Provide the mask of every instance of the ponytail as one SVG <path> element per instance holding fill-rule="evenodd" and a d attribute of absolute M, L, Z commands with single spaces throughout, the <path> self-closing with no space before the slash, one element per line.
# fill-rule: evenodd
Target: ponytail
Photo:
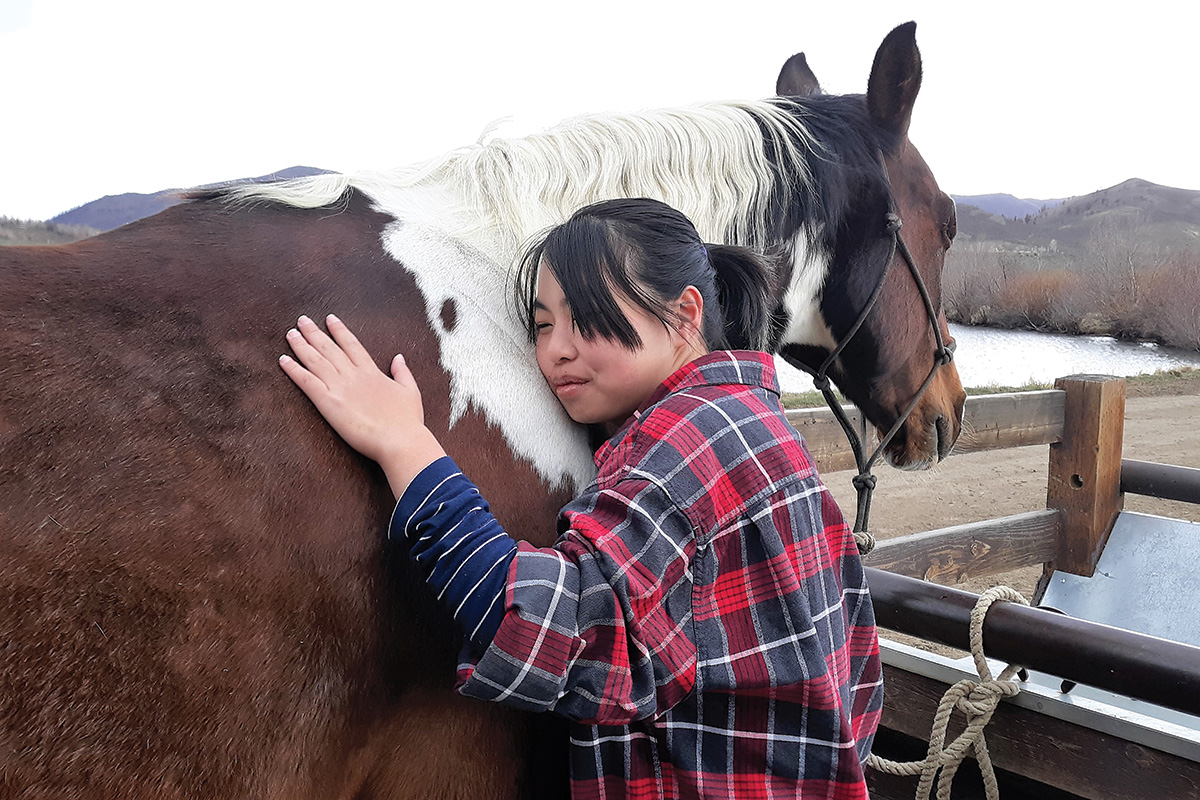
<path fill-rule="evenodd" d="M 763 259 L 746 248 L 729 245 L 706 244 L 709 262 L 714 269 L 719 313 L 711 313 L 717 309 L 705 309 L 705 337 L 711 349 L 739 349 L 762 350 L 767 347 L 771 320 L 769 309 L 769 270 Z"/>

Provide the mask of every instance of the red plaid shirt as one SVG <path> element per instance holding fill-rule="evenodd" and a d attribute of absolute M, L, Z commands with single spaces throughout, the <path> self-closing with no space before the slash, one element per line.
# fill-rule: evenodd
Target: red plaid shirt
<path fill-rule="evenodd" d="M 508 573 L 505 614 L 484 655 L 460 666 L 461 693 L 532 710 L 553 710 L 572 718 L 572 794 L 574 798 L 867 798 L 862 766 L 881 714 L 882 681 L 873 611 L 854 539 L 780 406 L 773 362 L 765 353 L 716 352 L 690 363 L 669 378 L 624 429 L 597 452 L 597 482 L 560 513 L 561 538 L 551 549 L 521 543 Z"/>

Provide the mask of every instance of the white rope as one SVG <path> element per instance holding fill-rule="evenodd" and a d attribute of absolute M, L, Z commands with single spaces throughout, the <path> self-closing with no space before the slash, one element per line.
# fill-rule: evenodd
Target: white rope
<path fill-rule="evenodd" d="M 944 695 L 935 714 L 926 758 L 922 761 L 896 762 L 871 754 L 865 763 L 869 768 L 895 775 L 921 775 L 915 796 L 917 800 L 928 800 L 936 778 L 938 800 L 949 800 L 954 775 L 969 749 L 973 748 L 983 778 L 986 800 L 999 800 L 999 789 L 983 732 L 1001 698 L 1015 696 L 1021 689 L 1013 679 L 1020 667 L 1011 664 L 1002 671 L 999 677 L 993 678 L 983 651 L 983 623 L 989 608 L 995 602 L 1001 600 L 1029 604 L 1021 594 L 1008 586 L 996 586 L 982 593 L 971 614 L 970 629 L 970 649 L 979 677 L 978 681 L 965 679 L 953 685 Z M 945 742 L 949 720 L 955 707 L 963 712 L 967 720 L 966 729 L 946 747 Z"/>

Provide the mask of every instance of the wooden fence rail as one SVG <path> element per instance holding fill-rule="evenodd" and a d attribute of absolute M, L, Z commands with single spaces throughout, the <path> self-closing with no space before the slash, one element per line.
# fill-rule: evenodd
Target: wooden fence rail
<path fill-rule="evenodd" d="M 1041 445 L 1060 442 L 1063 430 L 1066 390 L 1057 389 L 1022 393 L 1007 393 L 968 397 L 964 412 L 963 433 L 953 451 L 957 454 L 1028 445 Z M 828 408 L 794 409 L 787 412 L 788 420 L 803 436 L 820 472 L 825 473 L 855 468 L 853 453 L 840 426 Z M 862 414 L 856 407 L 848 405 L 843 407 L 852 423 L 862 429 Z M 869 447 L 874 447 L 878 440 L 872 431 L 867 439 Z"/>
<path fill-rule="evenodd" d="M 1090 576 L 1116 515 L 1121 509 L 1122 445 L 1125 395 L 1123 379 L 1081 374 L 1059 379 L 1054 390 L 969 397 L 965 403 L 963 433 L 955 447 L 956 454 L 1032 445 L 1051 445 L 1046 509 L 882 541 L 867 560 L 867 565 L 944 583 L 1044 564 L 1048 573 L 1055 569 Z M 856 467 L 851 448 L 830 409 L 789 410 L 787 419 L 804 437 L 820 471 L 827 473 Z M 862 429 L 860 411 L 848 405 L 845 409 L 852 423 Z M 1190 477 L 1173 474 L 1172 488 Z"/>

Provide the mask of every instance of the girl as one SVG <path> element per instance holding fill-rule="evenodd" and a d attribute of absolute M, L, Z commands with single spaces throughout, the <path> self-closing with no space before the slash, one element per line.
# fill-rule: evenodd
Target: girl
<path fill-rule="evenodd" d="M 340 320 L 327 318 L 332 340 L 304 316 L 287 337 L 298 361 L 282 356 L 282 367 L 349 444 L 381 465 L 398 500 L 388 536 L 408 540 L 411 555 L 465 633 L 459 692 L 533 711 L 553 710 L 574 720 L 571 739 L 572 795 L 577 798 L 776 797 L 867 798 L 862 769 L 879 717 L 883 688 L 873 614 L 854 539 L 781 408 L 772 360 L 767 354 L 723 347 L 762 347 L 770 323 L 764 266 L 749 250 L 703 244 L 687 217 L 655 200 L 612 200 L 583 208 L 528 252 L 520 267 L 518 289 L 540 369 L 572 420 L 603 430 L 608 438 L 594 454 L 599 476 L 559 517 L 560 538 L 553 548 L 535 548 L 503 532 L 480 495 L 424 426 L 419 391 L 399 354 L 386 376 Z"/>

